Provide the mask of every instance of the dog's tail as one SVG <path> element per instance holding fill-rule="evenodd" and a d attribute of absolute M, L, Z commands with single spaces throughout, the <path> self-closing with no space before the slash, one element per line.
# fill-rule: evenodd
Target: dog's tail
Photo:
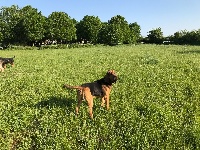
<path fill-rule="evenodd" d="M 77 86 L 72 86 L 65 84 L 64 83 L 63 88 L 74 89 L 79 89 L 81 90 L 85 87 Z"/>

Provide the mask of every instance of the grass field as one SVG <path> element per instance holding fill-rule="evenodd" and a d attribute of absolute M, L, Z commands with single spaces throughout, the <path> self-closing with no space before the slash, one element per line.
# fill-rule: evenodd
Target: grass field
<path fill-rule="evenodd" d="M 65 150 L 70 149 L 104 149 L 112 150 L 116 149 L 161 150 L 165 149 L 170 150 L 200 149 L 200 51 L 200 47 L 196 46 L 150 45 L 138 45 L 134 46 L 117 46 L 113 47 L 105 46 L 99 46 L 90 48 L 45 50 L 22 50 L 0 51 L 0 56 L 5 57 L 11 57 L 15 55 L 15 68 L 8 67 L 4 73 L 0 73 L 0 149 L 61 149 Z M 119 77 L 118 81 L 113 87 L 111 94 L 111 109 L 108 111 L 100 106 L 100 99 L 95 99 L 94 110 L 94 118 L 92 121 L 89 117 L 86 103 L 82 103 L 79 116 L 75 116 L 76 96 L 76 91 L 72 90 L 62 89 L 62 84 L 67 83 L 73 85 L 78 85 L 85 82 L 93 81 L 102 77 L 110 69 L 115 69 Z"/>

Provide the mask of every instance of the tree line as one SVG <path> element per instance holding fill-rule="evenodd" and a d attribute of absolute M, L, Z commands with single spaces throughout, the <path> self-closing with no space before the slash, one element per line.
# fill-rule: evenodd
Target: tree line
<path fill-rule="evenodd" d="M 9 7 L 1 7 L 0 12 L 0 45 L 6 46 L 11 44 L 16 45 L 34 45 L 34 43 L 41 43 L 47 40 L 51 41 L 55 41 L 59 43 L 73 43 L 82 42 L 96 44 L 116 45 L 117 44 L 132 44 L 140 42 L 161 44 L 164 41 L 172 41 L 176 44 L 200 44 L 200 30 L 194 31 L 189 32 L 185 30 L 174 33 L 174 35 L 168 37 L 164 37 L 161 28 L 157 28 L 149 31 L 147 37 L 141 37 L 141 29 L 140 25 L 136 22 L 132 23 L 128 23 L 123 16 L 119 15 L 114 16 L 107 22 L 102 22 L 98 17 L 85 15 L 82 20 L 78 21 L 70 17 L 67 13 L 63 12 L 53 12 L 47 17 L 43 16 L 41 12 L 34 8 L 28 5 L 20 9 L 17 5 L 13 5 Z"/>
<path fill-rule="evenodd" d="M 149 34 L 144 38 L 142 40 L 147 43 L 163 44 L 168 43 L 182 45 L 200 45 L 200 29 L 191 31 L 183 30 L 175 32 L 174 34 L 166 37 L 163 36 L 163 31 L 162 33 L 161 28 L 157 28 L 148 32 Z"/>

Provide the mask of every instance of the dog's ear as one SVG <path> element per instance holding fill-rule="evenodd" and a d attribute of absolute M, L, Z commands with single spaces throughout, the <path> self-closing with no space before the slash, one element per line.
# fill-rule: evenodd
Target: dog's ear
<path fill-rule="evenodd" d="M 107 74 L 112 74 L 113 72 L 113 70 L 109 70 L 108 69 Z"/>
<path fill-rule="evenodd" d="M 109 70 L 108 69 L 107 74 L 110 74 L 111 70 Z"/>
<path fill-rule="evenodd" d="M 114 70 L 108 70 L 107 73 L 108 75 L 112 75 L 111 74 L 115 76 L 117 76 Z"/>

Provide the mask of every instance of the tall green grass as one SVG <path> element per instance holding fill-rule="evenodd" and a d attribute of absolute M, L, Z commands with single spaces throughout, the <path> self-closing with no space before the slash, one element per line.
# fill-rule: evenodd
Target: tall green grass
<path fill-rule="evenodd" d="M 137 45 L 135 46 L 117 46 L 113 47 L 105 46 L 100 46 L 88 48 L 78 48 L 62 50 L 22 50 L 0 51 L 0 56 L 5 57 L 11 57 L 15 55 L 15 68 L 8 67 L 4 73 L 0 73 L 0 149 L 113 149 L 176 149 L 200 149 L 200 56 L 200 47 L 196 46 L 175 46 L 171 45 L 167 46 L 161 45 Z M 113 87 L 111 94 L 111 109 L 108 111 L 101 107 L 99 99 L 95 99 L 94 112 L 94 119 L 90 120 L 87 110 L 87 103 L 82 103 L 79 116 L 75 116 L 76 96 L 76 92 L 73 90 L 62 89 L 62 84 L 67 83 L 73 85 L 78 85 L 85 82 L 93 81 L 102 77 L 110 69 L 115 69 L 119 77 L 118 81 Z"/>

